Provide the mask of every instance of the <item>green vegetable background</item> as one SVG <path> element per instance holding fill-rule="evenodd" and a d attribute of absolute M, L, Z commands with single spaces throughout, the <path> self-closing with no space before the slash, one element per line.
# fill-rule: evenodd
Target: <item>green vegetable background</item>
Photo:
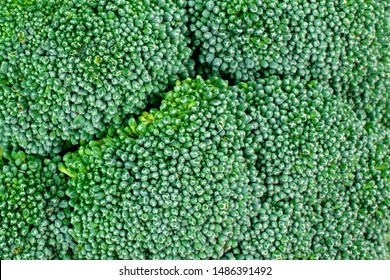
<path fill-rule="evenodd" d="M 345 259 L 390 259 L 390 57 L 390 3 L 378 0 L 0 0 L 0 259 Z"/>

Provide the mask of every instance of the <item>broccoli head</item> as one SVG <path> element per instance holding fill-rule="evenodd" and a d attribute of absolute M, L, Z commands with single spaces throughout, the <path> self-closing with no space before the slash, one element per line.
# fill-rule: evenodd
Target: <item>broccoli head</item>
<path fill-rule="evenodd" d="M 22 152 L 1 152 L 0 157 L 0 253 L 1 259 L 66 259 L 72 257 L 72 248 L 74 244 L 68 230 L 70 223 L 70 215 L 69 200 L 65 194 L 66 176 L 57 170 L 57 165 L 62 160 L 60 156 L 43 159 L 27 155 Z"/>
<path fill-rule="evenodd" d="M 307 82 L 298 78 L 282 78 L 274 76 L 239 85 L 249 105 L 246 112 L 251 116 L 251 124 L 254 128 L 246 137 L 246 154 L 249 160 L 254 162 L 267 191 L 258 200 L 255 217 L 251 218 L 251 227 L 238 247 L 226 253 L 225 258 L 248 259 L 383 259 L 389 256 L 386 237 L 389 231 L 389 159 L 390 131 L 380 126 L 372 128 L 365 125 L 347 103 L 338 97 L 328 85 L 313 81 Z"/>
<path fill-rule="evenodd" d="M 74 208 L 71 221 L 74 226 L 72 233 L 80 248 L 78 258 L 110 258 L 131 259 L 145 258 L 168 259 L 200 259 L 219 258 L 228 250 L 235 247 L 249 228 L 253 205 L 252 198 L 255 193 L 264 191 L 246 162 L 243 149 L 249 120 L 244 113 L 246 105 L 237 92 L 229 90 L 226 82 L 217 78 L 205 82 L 199 77 L 194 80 L 185 80 L 165 95 L 159 110 L 154 109 L 140 116 L 138 120 L 130 119 L 128 127 L 118 132 L 118 136 L 92 142 L 80 148 L 78 152 L 65 156 L 65 165 L 60 168 L 71 176 L 68 192 Z"/>
<path fill-rule="evenodd" d="M 125 122 L 127 115 L 141 112 L 151 102 L 154 96 L 180 77 L 188 75 L 187 61 L 191 53 L 184 35 L 186 31 L 186 19 L 182 3 L 178 1 L 73 0 L 69 1 L 47 0 L 21 1 L 5 0 L 0 15 L 0 131 L 0 145 L 4 147 L 21 148 L 32 154 L 47 155 L 51 152 L 58 153 L 66 140 L 75 146 L 82 140 L 91 140 L 94 136 L 105 133 L 109 126 L 117 127 Z"/>
<path fill-rule="evenodd" d="M 246 81 L 265 76 L 276 75 L 290 76 L 297 75 L 307 80 L 313 79 L 329 81 L 336 92 L 346 92 L 351 84 L 360 83 L 369 73 L 388 66 L 387 5 L 386 1 L 337 1 L 315 0 L 310 1 L 292 0 L 270 0 L 266 1 L 256 0 L 189 0 L 187 9 L 190 16 L 190 29 L 193 39 L 193 44 L 200 49 L 199 61 L 207 75 L 226 75 L 236 81 Z"/>

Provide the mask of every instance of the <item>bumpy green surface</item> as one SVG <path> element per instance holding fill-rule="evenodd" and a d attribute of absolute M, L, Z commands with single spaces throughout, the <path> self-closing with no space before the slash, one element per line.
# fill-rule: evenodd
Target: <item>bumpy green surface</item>
<path fill-rule="evenodd" d="M 226 258 L 250 259 L 381 259 L 389 257 L 388 239 L 390 214 L 389 203 L 390 185 L 389 162 L 390 131 L 377 124 L 371 127 L 359 120 L 351 108 L 333 94 L 333 90 L 313 81 L 308 83 L 298 79 L 271 77 L 239 86 L 246 92 L 246 99 L 250 105 L 247 111 L 252 118 L 255 128 L 246 139 L 246 151 L 250 161 L 256 161 L 256 167 L 267 191 L 259 200 L 258 216 L 251 220 L 251 230 L 245 233 L 245 237 L 238 247 L 225 255 Z"/>
<path fill-rule="evenodd" d="M 64 259 L 71 258 L 73 254 L 71 249 L 74 244 L 71 237 L 68 233 L 68 227 L 70 223 L 70 209 L 68 204 L 69 200 L 65 194 L 66 180 L 65 175 L 58 171 L 57 165 L 61 161 L 61 157 L 57 156 L 52 159 L 42 159 L 26 155 L 22 152 L 4 153 L 0 149 L 0 259 Z"/>
<path fill-rule="evenodd" d="M 252 214 L 252 194 L 263 191 L 245 162 L 243 149 L 248 120 L 243 111 L 246 107 L 237 94 L 229 90 L 226 82 L 216 79 L 205 82 L 200 78 L 179 83 L 174 90 L 166 94 L 159 111 L 153 110 L 140 117 L 138 123 L 133 119 L 119 137 L 108 138 L 85 145 L 76 153 L 65 156 L 65 166 L 61 166 L 61 170 L 73 177 L 68 191 L 73 209 L 71 221 L 74 227 L 71 234 L 78 244 L 77 258 L 98 259 L 114 258 L 125 259 L 152 258 L 161 259 L 184 258 L 197 259 L 220 258 L 225 251 L 236 246 L 250 226 L 249 218 Z"/>
<path fill-rule="evenodd" d="M 388 20 L 389 14 L 387 1 L 356 1 L 352 0 L 338 1 L 315 0 L 311 1 L 297 0 L 188 0 L 188 11 L 190 15 L 190 26 L 194 39 L 194 45 L 200 47 L 199 61 L 205 66 L 205 71 L 214 75 L 226 75 L 238 81 L 245 81 L 258 77 L 275 74 L 287 76 L 298 75 L 306 79 L 328 80 L 336 91 L 346 91 L 352 83 L 360 83 L 367 73 L 388 67 Z"/>
<path fill-rule="evenodd" d="M 373 259 L 390 259 L 390 138 L 389 5 L 386 1 L 360 0 L 327 1 L 323 0 L 178 0 L 80 0 L 3 0 L 0 8 L 0 259 Z M 195 74 L 203 75 L 190 80 L 186 78 Z"/>
<path fill-rule="evenodd" d="M 187 40 L 183 35 L 186 31 L 184 11 L 181 2 L 173 1 L 73 0 L 69 1 L 49 0 L 19 1 L 7 0 L 1 2 L 0 21 L 0 113 L 0 146 L 22 147 L 28 153 L 46 155 L 52 152 L 59 152 L 64 141 L 69 141 L 73 144 L 78 144 L 80 140 L 91 140 L 93 136 L 106 131 L 109 126 L 119 127 L 125 120 L 127 115 L 140 112 L 151 102 L 152 96 L 165 89 L 169 83 L 177 80 L 179 75 L 187 75 L 186 63 L 192 51 L 187 46 Z"/>
<path fill-rule="evenodd" d="M 137 123 L 133 118 L 119 135 L 92 142 L 75 153 L 66 155 L 61 170 L 72 177 L 67 193 L 72 200 L 72 235 L 78 244 L 77 258 L 85 259 L 103 258 L 208 259 L 231 258 L 248 259 L 388 259 L 389 194 L 390 190 L 388 167 L 389 157 L 390 132 L 380 124 L 370 127 L 368 122 L 361 121 L 347 103 L 334 94 L 332 89 L 319 82 L 273 76 L 229 88 L 223 80 L 215 79 L 205 82 L 201 79 L 184 81 L 165 96 L 160 109 L 142 114 Z"/>

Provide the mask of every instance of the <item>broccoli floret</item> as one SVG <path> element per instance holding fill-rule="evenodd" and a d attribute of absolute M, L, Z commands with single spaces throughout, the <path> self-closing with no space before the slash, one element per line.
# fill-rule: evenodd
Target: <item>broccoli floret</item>
<path fill-rule="evenodd" d="M 158 259 L 218 259 L 228 250 L 235 247 L 249 228 L 252 209 L 252 194 L 263 191 L 245 160 L 243 148 L 249 120 L 244 113 L 245 103 L 236 92 L 229 90 L 226 82 L 217 78 L 205 82 L 199 77 L 194 80 L 185 80 L 165 95 L 160 110 L 153 109 L 150 113 L 145 113 L 137 120 L 131 119 L 128 127 L 120 132 L 118 136 L 92 142 L 73 154 L 65 156 L 66 172 L 71 174 L 69 193 L 74 208 L 71 221 L 74 226 L 72 233 L 80 248 L 77 256 L 82 259 L 98 258 L 141 259 L 147 258 Z"/>
<path fill-rule="evenodd" d="M 70 215 L 69 200 L 65 194 L 66 186 L 66 176 L 57 171 L 57 166 L 61 159 L 60 155 L 49 160 L 27 155 L 22 152 L 5 152 L 0 155 L 0 253 L 1 259 L 64 259 L 71 258 L 74 243 L 68 232 L 70 221 Z"/>
<path fill-rule="evenodd" d="M 382 259 L 390 256 L 386 244 L 386 235 L 389 231 L 389 158 L 390 131 L 385 129 L 364 129 L 364 122 L 359 121 L 354 111 L 327 86 L 313 81 L 307 82 L 298 78 L 288 78 L 270 77 L 238 86 L 245 92 L 249 104 L 247 112 L 251 117 L 253 129 L 246 138 L 246 148 L 250 161 L 255 161 L 257 169 L 266 188 L 264 195 L 259 198 L 256 217 L 251 219 L 251 229 L 245 233 L 245 238 L 238 246 L 227 253 L 223 258 L 253 259 Z"/>
<path fill-rule="evenodd" d="M 244 81 L 275 74 L 287 76 L 298 75 L 307 80 L 313 79 L 329 81 L 336 92 L 346 92 L 351 84 L 360 83 L 365 76 L 379 67 L 383 67 L 383 59 L 388 53 L 387 19 L 388 15 L 386 1 L 336 1 L 316 0 L 310 1 L 292 0 L 271 0 L 267 1 L 249 0 L 188 0 L 188 11 L 190 18 L 190 28 L 193 38 L 193 44 L 200 48 L 199 61 L 208 75 L 227 75 L 237 81 Z"/>
<path fill-rule="evenodd" d="M 148 0 L 138 1 L 116 0 L 3 0 L 0 12 L 0 259 L 390 259 L 390 177 L 389 4 L 384 1 L 358 0 L 331 1 L 321 0 L 177 0 Z"/>
<path fill-rule="evenodd" d="M 78 258 L 163 259 L 213 259 L 226 258 L 249 259 L 375 259 L 388 257 L 387 240 L 389 213 L 389 201 L 388 150 L 390 134 L 388 129 L 366 127 L 350 106 L 325 83 L 294 78 L 271 77 L 229 87 L 223 80 L 216 78 L 205 82 L 200 78 L 179 83 L 174 90 L 166 94 L 159 111 L 154 109 L 135 120 L 131 119 L 127 128 L 118 131 L 118 135 L 92 142 L 75 153 L 66 155 L 62 171 L 71 177 L 68 192 L 75 210 L 72 214 L 73 234 L 79 245 Z"/>
<path fill-rule="evenodd" d="M 117 127 L 125 123 L 127 115 L 141 112 L 152 101 L 153 97 L 179 78 L 186 77 L 188 73 L 187 64 L 191 51 L 187 46 L 188 40 L 185 36 L 187 19 L 181 1 L 169 1 L 77 0 L 65 1 L 51 0 L 19 1 L 7 0 L 2 2 L 0 17 L 0 145 L 4 147 L 23 148 L 27 153 L 43 155 L 60 152 L 65 141 L 77 145 L 82 140 L 90 141 L 95 136 L 106 132 L 110 126 Z"/>

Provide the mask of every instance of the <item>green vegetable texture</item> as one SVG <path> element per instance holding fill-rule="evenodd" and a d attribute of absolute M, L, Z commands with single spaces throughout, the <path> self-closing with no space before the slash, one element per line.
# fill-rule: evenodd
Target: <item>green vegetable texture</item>
<path fill-rule="evenodd" d="M 178 0 L 80 0 L 2 0 L 0 12 L 0 259 L 71 259 L 90 260 L 145 259 L 260 260 L 264 259 L 325 260 L 348 259 L 390 259 L 390 169 L 389 4 L 384 1 L 358 0 L 333 1 L 317 0 Z"/>
<path fill-rule="evenodd" d="M 312 1 L 292 0 L 273 0 L 269 1 L 255 0 L 188 0 L 188 10 L 191 15 L 190 22 L 190 28 L 195 37 L 194 44 L 200 47 L 199 61 L 207 66 L 205 70 L 213 74 L 227 74 L 237 80 L 248 80 L 261 75 L 298 75 L 306 79 L 310 78 L 329 80 L 337 90 L 347 87 L 352 80 L 359 81 L 370 71 L 381 65 L 383 54 L 388 48 L 379 42 L 387 40 L 385 32 L 387 27 L 384 20 L 388 4 L 383 1 L 336 1 L 316 0 Z"/>
<path fill-rule="evenodd" d="M 2 5 L 0 24 L 1 29 L 0 40 L 0 78 L 1 82 L 0 91 L 0 145 L 16 148 L 20 147 L 32 154 L 46 155 L 51 152 L 60 153 L 64 140 L 76 145 L 81 140 L 92 140 L 93 136 L 104 132 L 111 126 L 117 127 L 122 124 L 128 115 L 141 112 L 149 103 L 150 99 L 187 72 L 186 64 L 191 52 L 187 45 L 187 40 L 183 35 L 186 31 L 184 11 L 176 1 L 78 1 L 59 1 L 47 0 L 21 1 L 7 0 Z"/>
<path fill-rule="evenodd" d="M 113 258 L 151 258 L 156 259 L 189 258 L 194 259 L 219 258 L 228 249 L 236 246 L 250 226 L 249 218 L 252 214 L 252 197 L 254 193 L 261 192 L 263 187 L 256 182 L 256 177 L 251 175 L 245 161 L 243 148 L 248 119 L 244 113 L 245 105 L 236 93 L 229 90 L 226 82 L 218 79 L 205 82 L 199 79 L 183 81 L 166 94 L 159 111 L 154 110 L 139 117 L 138 121 L 131 119 L 128 126 L 115 137 L 110 137 L 82 146 L 78 152 L 65 156 L 66 173 L 73 174 L 67 193 L 71 198 L 73 209 L 71 221 L 74 226 L 71 232 L 79 247 L 78 258 L 96 258 L 100 259 Z"/>
<path fill-rule="evenodd" d="M 336 97 L 330 88 L 319 83 L 287 78 L 282 80 L 276 76 L 229 88 L 224 80 L 216 79 L 204 82 L 201 78 L 184 81 L 165 96 L 159 111 L 142 114 L 138 121 L 131 120 L 128 127 L 118 132 L 119 136 L 92 142 L 75 153 L 66 155 L 64 171 L 72 176 L 68 191 L 74 202 L 72 222 L 75 226 L 72 234 L 79 244 L 79 258 L 147 258 L 170 259 L 181 258 L 294 259 L 360 259 L 385 258 L 389 255 L 386 242 L 389 220 L 389 178 L 387 168 L 389 163 L 388 146 L 390 139 L 389 130 L 377 134 L 364 128 L 351 108 Z M 226 111 L 236 113 L 229 116 Z"/>
<path fill-rule="evenodd" d="M 57 170 L 57 165 L 62 160 L 60 156 L 43 159 L 27 155 L 22 152 L 4 152 L 0 157 L 0 259 L 68 259 L 73 254 L 71 248 L 75 244 L 68 232 L 70 223 L 70 216 L 69 199 L 65 196 L 66 176 Z"/>
<path fill-rule="evenodd" d="M 251 162 L 256 162 L 256 166 L 266 190 L 258 202 L 257 216 L 251 220 L 252 227 L 238 247 L 226 254 L 226 258 L 251 259 L 357 259 L 387 258 L 388 254 L 385 237 L 389 229 L 389 176 L 387 168 L 389 163 L 389 130 L 365 130 L 362 123 L 350 107 L 334 95 L 331 88 L 312 81 L 308 83 L 299 79 L 283 78 L 276 76 L 240 85 L 246 94 L 249 105 L 248 112 L 256 128 L 249 133 L 246 139 L 246 154 Z"/>

